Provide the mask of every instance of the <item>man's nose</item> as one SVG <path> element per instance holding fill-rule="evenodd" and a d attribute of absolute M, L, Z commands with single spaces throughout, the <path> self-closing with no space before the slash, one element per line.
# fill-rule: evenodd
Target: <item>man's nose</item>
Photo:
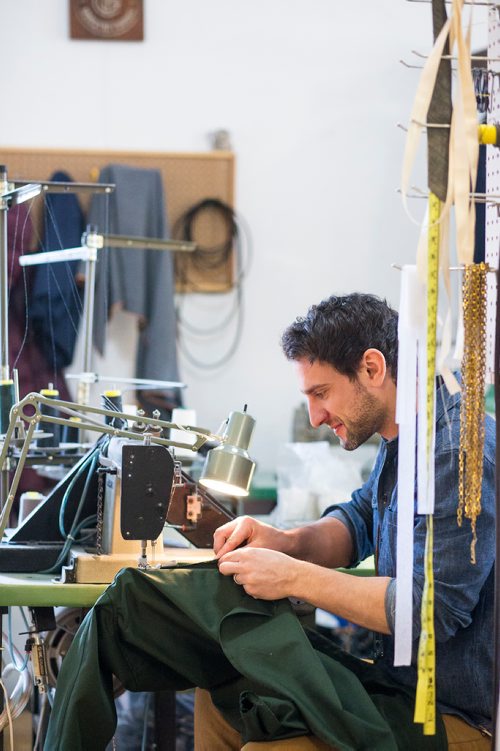
<path fill-rule="evenodd" d="M 316 428 L 318 427 L 327 421 L 327 413 L 325 409 L 310 402 L 308 404 L 309 417 L 312 427 Z"/>

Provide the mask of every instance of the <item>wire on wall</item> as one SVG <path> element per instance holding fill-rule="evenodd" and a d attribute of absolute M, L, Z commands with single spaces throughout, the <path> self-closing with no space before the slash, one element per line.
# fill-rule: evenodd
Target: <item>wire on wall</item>
<path fill-rule="evenodd" d="M 187 267 L 194 268 L 202 275 L 227 266 L 234 253 L 234 263 L 235 275 L 232 289 L 226 293 L 211 293 L 211 297 L 216 297 L 219 301 L 222 295 L 228 299 L 228 306 L 216 322 L 205 327 L 199 326 L 190 321 L 185 312 L 186 294 L 178 296 L 176 308 L 178 346 L 188 363 L 201 370 L 215 370 L 226 364 L 237 350 L 242 334 L 244 317 L 243 294 L 243 284 L 249 271 L 252 255 L 250 232 L 242 217 L 236 213 L 232 207 L 216 198 L 206 198 L 193 206 L 180 216 L 173 228 L 173 238 L 197 242 L 198 248 L 186 259 L 179 253 L 176 258 L 176 275 L 181 284 L 187 281 Z M 221 220 L 225 230 L 225 235 L 219 243 L 209 246 L 203 246 L 197 241 L 195 229 L 197 221 L 201 214 L 214 214 Z M 234 325 L 234 332 L 229 345 L 222 356 L 212 361 L 204 361 L 193 353 L 193 341 L 206 342 L 210 339 L 220 339 Z M 205 293 L 205 289 L 193 283 L 190 278 L 190 291 L 196 293 Z"/>

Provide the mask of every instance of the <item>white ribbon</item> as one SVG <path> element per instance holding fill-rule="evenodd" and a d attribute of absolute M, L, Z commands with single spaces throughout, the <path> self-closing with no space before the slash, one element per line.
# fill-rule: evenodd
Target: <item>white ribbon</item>
<path fill-rule="evenodd" d="M 419 335 L 425 330 L 425 289 L 418 276 L 416 266 L 404 266 L 402 271 L 398 329 L 398 367 L 396 413 L 396 421 L 399 425 L 398 474 L 397 557 L 396 584 L 395 637 L 394 665 L 407 665 L 411 664 L 413 611 L 412 602 L 413 580 L 413 528 L 415 504 L 415 459 L 417 400 L 417 356 Z"/>

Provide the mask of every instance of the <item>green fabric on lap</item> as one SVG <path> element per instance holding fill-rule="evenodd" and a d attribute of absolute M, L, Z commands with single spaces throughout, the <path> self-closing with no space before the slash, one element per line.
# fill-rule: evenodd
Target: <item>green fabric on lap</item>
<path fill-rule="evenodd" d="M 311 733 L 342 751 L 393 751 L 399 748 L 432 751 L 446 748 L 444 731 L 429 741 L 412 725 L 413 736 L 402 735 L 405 745 L 400 745 L 399 727 L 392 727 L 393 718 L 386 697 L 373 701 L 354 672 L 324 649 L 319 651 L 313 646 L 287 600 L 268 602 L 251 598 L 229 577 L 220 576 L 215 562 L 145 572 L 124 568 L 85 618 L 62 664 L 45 747 L 46 751 L 103 751 L 115 731 L 116 719 L 112 689 L 112 673 L 131 691 L 182 690 L 196 685 L 210 690 L 214 701 L 229 722 L 242 734 L 243 742 L 274 740 Z M 406 696 L 394 703 L 398 712 L 410 705 Z"/>

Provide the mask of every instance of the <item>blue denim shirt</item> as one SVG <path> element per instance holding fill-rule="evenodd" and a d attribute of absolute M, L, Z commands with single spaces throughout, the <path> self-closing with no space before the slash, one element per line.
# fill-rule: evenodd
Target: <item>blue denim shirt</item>
<path fill-rule="evenodd" d="M 476 565 L 470 562 L 471 522 L 464 518 L 461 528 L 457 523 L 460 414 L 460 395 L 450 396 L 445 386 L 441 385 L 437 392 L 436 415 L 434 549 L 436 661 L 437 700 L 440 711 L 459 715 L 474 725 L 490 728 L 491 722 L 493 648 L 494 555 L 495 547 L 495 424 L 491 417 L 486 417 L 481 512 L 477 520 Z M 397 438 L 390 442 L 383 440 L 370 477 L 362 487 L 353 493 L 350 501 L 330 508 L 326 513 L 341 520 L 350 530 L 354 544 L 353 566 L 374 553 L 378 542 L 377 561 L 377 575 L 391 577 L 386 600 L 387 619 L 393 635 L 396 566 L 397 482 Z M 416 686 L 417 676 L 416 668 L 418 641 L 420 630 L 420 610 L 424 579 L 424 551 L 426 532 L 426 517 L 417 514 L 415 501 L 414 534 L 413 622 L 413 653 L 411 666 L 393 667 L 394 640 L 392 635 L 382 636 L 383 652 L 380 662 L 394 679 L 407 686 Z M 382 475 L 387 489 L 387 473 L 393 473 L 393 478 L 382 518 L 379 513 L 379 485 Z"/>

